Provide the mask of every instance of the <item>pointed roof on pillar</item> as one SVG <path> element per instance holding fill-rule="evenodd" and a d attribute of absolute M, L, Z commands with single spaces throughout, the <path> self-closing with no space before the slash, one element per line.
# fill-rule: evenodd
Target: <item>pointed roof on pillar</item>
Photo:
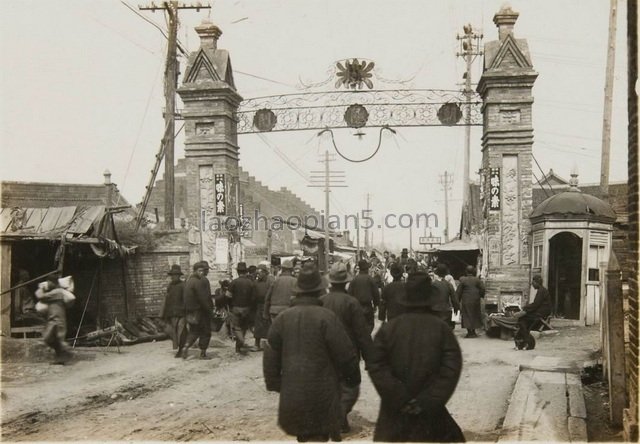
<path fill-rule="evenodd" d="M 485 74 L 497 71 L 507 71 L 513 75 L 520 75 L 524 74 L 533 75 L 538 75 L 533 69 L 533 65 L 527 41 L 526 39 L 519 39 L 514 36 L 514 26 L 519 15 L 518 13 L 512 10 L 510 6 L 505 5 L 494 15 L 494 22 L 498 29 L 498 40 L 487 42 L 484 49 L 485 54 L 484 61 L 484 68 Z"/>
<path fill-rule="evenodd" d="M 190 86 L 211 84 L 213 86 L 228 86 L 235 90 L 235 86 L 229 53 L 225 50 L 217 48 L 217 42 L 222 33 L 221 29 L 216 25 L 205 19 L 201 24 L 195 28 L 201 40 L 200 48 L 196 51 L 190 54 L 183 81 L 183 86 Z"/>

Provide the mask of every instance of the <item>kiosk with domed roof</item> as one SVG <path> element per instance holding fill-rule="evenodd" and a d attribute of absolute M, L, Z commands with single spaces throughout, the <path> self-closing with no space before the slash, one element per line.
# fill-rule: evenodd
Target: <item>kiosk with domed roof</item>
<path fill-rule="evenodd" d="M 578 173 L 571 173 L 570 187 L 567 191 L 551 196 L 538 205 L 530 214 L 532 229 L 532 274 L 540 274 L 552 297 L 554 315 L 583 322 L 587 325 L 600 323 L 601 297 L 601 286 L 612 246 L 612 233 L 616 215 L 610 205 L 597 197 L 581 192 L 578 186 Z"/>

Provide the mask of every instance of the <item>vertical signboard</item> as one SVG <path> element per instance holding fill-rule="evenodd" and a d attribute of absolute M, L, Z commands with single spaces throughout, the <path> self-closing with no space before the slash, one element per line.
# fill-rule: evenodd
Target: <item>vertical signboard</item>
<path fill-rule="evenodd" d="M 217 216 L 223 216 L 227 215 L 227 192 L 224 174 L 215 174 L 214 179 L 215 201 L 215 208 Z"/>
<path fill-rule="evenodd" d="M 489 209 L 492 211 L 500 210 L 501 206 L 501 197 L 500 193 L 501 189 L 500 168 L 490 168 L 489 185 L 490 196 L 489 203 Z"/>

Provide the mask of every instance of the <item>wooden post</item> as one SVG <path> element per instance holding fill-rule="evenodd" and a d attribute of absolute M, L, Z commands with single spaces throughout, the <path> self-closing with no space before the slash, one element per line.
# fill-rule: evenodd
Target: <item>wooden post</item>
<path fill-rule="evenodd" d="M 0 291 L 4 292 L 5 290 L 10 288 L 11 284 L 11 259 L 12 253 L 11 244 L 6 244 L 4 243 L 0 245 Z M 8 292 L 0 295 L 0 308 L 1 312 L 0 317 L 0 330 L 5 337 L 11 337 L 11 292 Z"/>
<path fill-rule="evenodd" d="M 614 252 L 612 250 L 606 273 L 606 301 L 607 307 L 606 311 L 607 317 L 606 347 L 608 351 L 608 376 L 610 420 L 614 426 L 622 426 L 623 410 L 626 404 L 625 377 L 624 318 L 620 267 Z"/>

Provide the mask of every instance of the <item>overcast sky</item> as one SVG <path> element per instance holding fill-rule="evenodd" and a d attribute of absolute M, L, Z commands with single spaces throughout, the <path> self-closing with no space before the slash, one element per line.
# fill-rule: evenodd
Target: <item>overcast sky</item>
<path fill-rule="evenodd" d="M 4 63 L 0 83 L 0 176 L 5 180 L 83 183 L 101 183 L 103 170 L 108 169 L 126 198 L 133 204 L 141 201 L 164 127 L 161 112 L 164 103 L 162 81 L 166 42 L 159 31 L 118 1 L 27 1 L 5 0 L 0 18 L 0 47 Z M 192 28 L 208 17 L 224 31 L 218 46 L 230 51 L 237 89 L 244 98 L 299 92 L 301 80 L 307 83 L 323 82 L 336 61 L 356 57 L 376 61 L 376 75 L 395 81 L 411 80 L 404 88 L 460 89 L 465 63 L 454 55 L 459 48 L 455 37 L 467 22 L 484 33 L 484 41 L 497 40 L 497 29 L 491 20 L 504 1 L 365 0 L 361 1 L 216 0 L 211 12 L 181 11 L 179 39 L 190 51 L 197 50 L 200 41 Z M 572 167 L 577 166 L 582 184 L 599 181 L 609 1 L 601 0 L 510 1 L 520 16 L 515 26 L 515 37 L 528 39 L 534 68 L 540 74 L 534 86 L 534 154 L 545 173 L 551 168 L 566 179 Z M 371 192 L 371 206 L 376 220 L 386 213 L 437 213 L 441 224 L 432 233 L 440 236 L 444 222 L 443 192 L 439 180 L 445 169 L 455 177 L 450 198 L 450 221 L 453 234 L 459 224 L 464 136 L 463 128 L 398 128 L 397 135 L 384 139 L 380 152 L 371 160 L 360 165 L 337 160 L 332 167 L 345 171 L 349 188 L 334 190 L 331 213 L 351 214 L 365 207 L 366 194 Z M 318 209 L 324 207 L 322 190 L 305 186 L 309 183 L 274 152 L 275 145 L 304 172 L 319 168 L 317 160 L 329 142 L 310 131 L 266 134 L 266 141 L 256 135 L 240 135 L 241 166 L 270 187 L 287 186 Z M 611 181 L 626 181 L 626 5 L 619 0 L 611 163 Z M 337 145 L 354 157 L 365 157 L 376 147 L 378 129 L 371 129 L 360 141 L 351 130 L 336 130 Z M 384 230 L 385 242 L 395 248 L 408 247 L 408 230 Z M 481 130 L 472 128 L 471 171 L 480 168 Z M 143 15 L 166 29 L 163 15 L 144 10 Z M 472 73 L 475 82 L 481 74 L 481 58 L 476 59 Z M 183 138 L 176 143 L 176 158 L 183 157 Z M 423 229 L 414 230 L 414 249 Z M 374 230 L 374 242 L 380 241 L 381 231 Z M 395 85 L 378 83 L 377 89 L 391 88 Z M 139 3 L 126 0 L 136 10 Z M 323 90 L 333 89 L 332 81 Z"/>

